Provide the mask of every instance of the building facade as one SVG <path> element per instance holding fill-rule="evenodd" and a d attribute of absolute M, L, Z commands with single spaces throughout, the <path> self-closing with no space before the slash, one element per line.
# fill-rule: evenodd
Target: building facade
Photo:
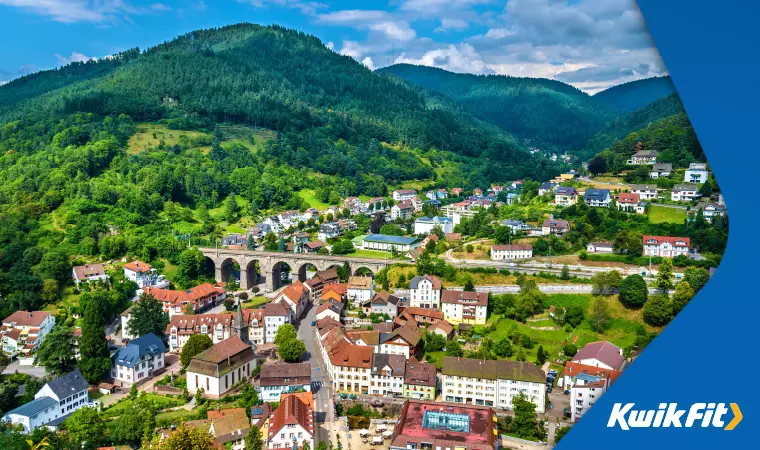
<path fill-rule="evenodd" d="M 309 363 L 267 362 L 261 366 L 258 389 L 261 400 L 267 402 L 279 402 L 282 394 L 297 392 L 311 392 L 311 367 Z"/>
<path fill-rule="evenodd" d="M 256 366 L 255 354 L 251 345 L 243 342 L 238 335 L 233 336 L 196 355 L 191 361 L 186 371 L 187 387 L 189 393 L 193 394 L 202 389 L 204 397 L 219 398 L 240 382 L 249 378 Z"/>
<path fill-rule="evenodd" d="M 484 292 L 470 292 L 464 291 L 444 290 L 441 295 L 442 309 L 444 315 L 444 319 L 450 323 L 455 324 L 463 323 L 477 325 L 481 325 L 486 324 L 488 299 L 488 294 Z"/>
<path fill-rule="evenodd" d="M 533 252 L 532 245 L 528 244 L 515 244 L 511 245 L 495 245 L 491 247 L 491 259 L 496 261 L 501 260 L 508 260 L 527 259 L 533 257 Z"/>
<path fill-rule="evenodd" d="M 409 306 L 432 309 L 440 309 L 441 303 L 441 298 L 442 284 L 441 280 L 434 276 L 429 275 L 415 276 L 409 283 L 410 296 L 409 301 Z"/>
<path fill-rule="evenodd" d="M 2 340 L 2 351 L 9 356 L 20 355 L 28 356 L 38 348 L 48 333 L 52 330 L 55 325 L 55 318 L 47 312 L 41 311 L 17 311 L 4 319 L 0 328 L 0 337 Z"/>
<path fill-rule="evenodd" d="M 673 258 L 682 255 L 688 256 L 690 245 L 690 238 L 679 237 L 659 236 L 644 235 L 642 238 L 643 242 L 643 256 L 655 256 Z"/>
<path fill-rule="evenodd" d="M 708 176 L 707 163 L 690 163 L 689 168 L 685 171 L 684 178 L 684 183 L 697 184 L 703 184 L 707 182 Z"/>
<path fill-rule="evenodd" d="M 149 333 L 130 341 L 127 345 L 119 349 L 111 358 L 112 363 L 111 376 L 115 381 L 122 384 L 126 383 L 131 385 L 135 383 L 140 384 L 152 378 L 154 372 L 161 371 L 165 368 L 164 354 L 167 350 L 162 341 L 153 333 Z"/>

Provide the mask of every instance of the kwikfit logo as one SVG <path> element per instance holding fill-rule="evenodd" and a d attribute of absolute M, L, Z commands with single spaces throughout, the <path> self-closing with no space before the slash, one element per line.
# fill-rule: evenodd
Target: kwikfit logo
<path fill-rule="evenodd" d="M 615 403 L 607 424 L 611 428 L 618 426 L 623 430 L 627 431 L 631 428 L 670 427 L 679 428 L 683 427 L 688 428 L 695 426 L 721 428 L 725 430 L 733 430 L 743 417 L 737 403 L 729 403 L 730 410 L 733 414 L 733 419 L 726 425 L 723 418 L 729 411 L 725 403 L 695 403 L 688 409 L 679 409 L 677 403 L 660 403 L 657 410 L 634 410 L 635 403 Z"/>

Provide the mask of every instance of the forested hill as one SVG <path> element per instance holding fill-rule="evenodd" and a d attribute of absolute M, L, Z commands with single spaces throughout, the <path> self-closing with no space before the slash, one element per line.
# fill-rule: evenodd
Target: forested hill
<path fill-rule="evenodd" d="M 587 159 L 612 145 L 617 141 L 640 129 L 645 128 L 650 124 L 674 115 L 678 115 L 684 112 L 684 108 L 677 93 L 672 93 L 637 110 L 622 116 L 611 122 L 603 129 L 591 136 L 582 148 L 576 149 L 573 153 L 583 159 Z"/>
<path fill-rule="evenodd" d="M 620 113 L 596 101 L 593 97 L 565 83 L 547 79 L 489 75 L 458 74 L 431 67 L 400 64 L 381 69 L 377 72 L 395 75 L 409 82 L 443 94 L 463 104 L 486 119 L 518 137 L 526 139 L 532 144 L 542 146 L 547 143 L 561 150 L 576 148 L 594 133 L 600 130 L 611 120 L 615 119 Z"/>
<path fill-rule="evenodd" d="M 594 99 L 607 106 L 614 109 L 627 112 L 631 112 L 639 109 L 656 100 L 676 92 L 670 76 L 664 76 L 638 80 L 611 87 L 594 95 Z"/>

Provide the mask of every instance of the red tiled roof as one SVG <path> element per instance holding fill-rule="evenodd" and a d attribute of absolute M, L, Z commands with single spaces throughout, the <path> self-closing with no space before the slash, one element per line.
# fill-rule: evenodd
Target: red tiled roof
<path fill-rule="evenodd" d="M 690 238 L 680 237 L 658 236 L 645 235 L 641 238 L 644 245 L 650 244 L 654 244 L 659 245 L 666 242 L 676 247 L 690 247 Z"/>
<path fill-rule="evenodd" d="M 82 280 L 92 276 L 101 276 L 105 274 L 104 268 L 102 264 L 88 264 L 90 265 L 76 266 L 73 269 L 78 280 Z"/>
<path fill-rule="evenodd" d="M 635 193 L 621 193 L 618 197 L 618 203 L 628 204 L 631 203 L 638 203 L 640 200 L 640 195 Z"/>
<path fill-rule="evenodd" d="M 308 432 L 313 435 L 314 431 L 314 415 L 313 411 L 308 404 L 303 401 L 300 396 L 289 394 L 282 394 L 279 406 L 272 414 L 270 418 L 269 433 L 269 439 L 274 438 L 285 425 L 294 425 L 298 424 Z"/>
<path fill-rule="evenodd" d="M 168 303 L 177 306 L 183 303 L 194 302 L 198 301 L 203 298 L 212 294 L 224 292 L 221 289 L 209 283 L 205 283 L 184 291 L 178 291 L 163 289 L 148 287 L 144 288 L 144 292 L 153 296 L 159 301 L 163 303 Z"/>
<path fill-rule="evenodd" d="M 286 297 L 294 303 L 298 303 L 301 297 L 305 295 L 307 290 L 304 285 L 300 280 L 296 280 L 294 283 L 288 286 L 278 294 L 276 298 Z"/>
<path fill-rule="evenodd" d="M 586 359 L 596 359 L 609 366 L 617 370 L 619 370 L 623 363 L 624 359 L 619 348 L 606 341 L 598 341 L 586 344 L 573 358 L 572 361 L 580 361 Z"/>
<path fill-rule="evenodd" d="M 443 320 L 444 316 L 443 312 L 435 309 L 415 307 L 407 307 L 404 311 L 404 315 L 409 314 L 413 316 L 421 316 L 436 319 Z"/>
<path fill-rule="evenodd" d="M 331 361 L 334 366 L 350 367 L 370 369 L 372 365 L 373 348 L 368 346 L 362 346 L 353 344 L 348 342 L 343 331 L 339 328 L 334 328 L 325 336 L 323 344 Z"/>
<path fill-rule="evenodd" d="M 1 322 L 8 324 L 15 323 L 15 326 L 40 327 L 44 321 L 48 318 L 49 314 L 48 312 L 40 311 L 34 311 L 30 312 L 26 311 L 16 311 Z"/>
<path fill-rule="evenodd" d="M 610 384 L 614 383 L 623 372 L 616 370 L 605 369 L 593 366 L 578 363 L 573 361 L 570 361 L 566 363 L 563 375 L 571 376 L 573 377 L 581 373 L 585 373 L 591 375 L 610 378 Z"/>
<path fill-rule="evenodd" d="M 443 290 L 441 296 L 442 303 L 451 303 L 456 304 L 471 305 L 475 304 L 479 306 L 487 306 L 488 302 L 488 294 L 484 292 L 474 292 L 450 290 Z"/>
<path fill-rule="evenodd" d="M 123 268 L 136 272 L 140 273 L 149 271 L 151 269 L 151 265 L 138 260 L 136 260 L 131 262 L 124 265 Z"/>

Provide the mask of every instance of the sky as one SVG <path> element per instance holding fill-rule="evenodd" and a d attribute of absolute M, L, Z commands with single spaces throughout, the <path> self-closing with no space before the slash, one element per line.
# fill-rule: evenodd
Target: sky
<path fill-rule="evenodd" d="M 92 58 L 101 58 L 134 47 L 144 49 L 195 29 L 217 27 L 240 22 L 281 25 L 315 35 L 336 52 L 348 55 L 373 69 L 396 63 L 422 64 L 457 72 L 551 78 L 565 82 L 592 94 L 614 85 L 637 79 L 666 75 L 667 71 L 646 30 L 646 26 L 634 0 L 239 0 L 0 0 L 0 84 L 26 74 Z"/>

